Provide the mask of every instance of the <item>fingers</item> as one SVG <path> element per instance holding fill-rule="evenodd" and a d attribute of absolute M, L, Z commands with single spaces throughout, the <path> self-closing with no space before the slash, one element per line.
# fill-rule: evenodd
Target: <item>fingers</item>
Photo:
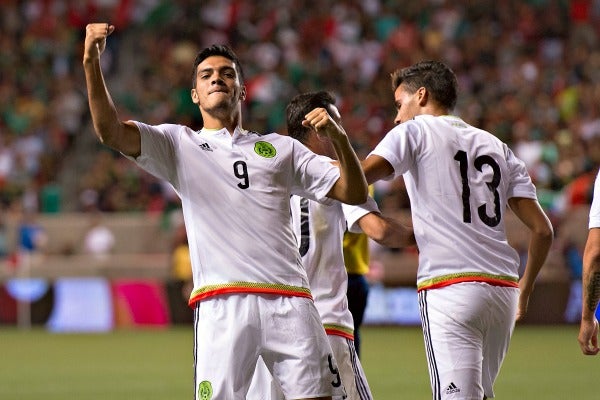
<path fill-rule="evenodd" d="M 307 114 L 303 123 L 304 126 L 309 126 L 315 130 L 319 130 L 327 125 L 331 122 L 333 122 L 330 117 L 327 111 L 323 108 L 316 108 Z"/>
<path fill-rule="evenodd" d="M 108 36 L 114 32 L 115 28 L 114 26 L 107 23 L 91 23 L 86 26 L 86 35 L 92 39 L 97 42 L 98 41 L 104 39 Z"/>
<path fill-rule="evenodd" d="M 594 337 L 589 337 L 586 333 L 581 333 L 578 339 L 582 353 L 585 355 L 596 355 L 600 350 L 597 346 L 593 344 L 593 341 Z"/>
<path fill-rule="evenodd" d="M 596 355 L 600 352 L 600 348 L 599 348 L 588 343 L 589 344 L 581 344 L 580 342 L 580 346 L 583 354 L 586 355 Z"/>
<path fill-rule="evenodd" d="M 342 126 L 330 115 L 326 109 L 322 108 L 316 108 L 307 114 L 302 124 L 306 127 L 309 127 L 317 132 L 318 137 L 322 138 L 318 135 L 322 135 L 334 141 L 338 139 L 347 136 Z"/>
<path fill-rule="evenodd" d="M 578 341 L 583 354 L 586 355 L 595 355 L 599 353 L 600 349 L 598 346 L 598 321 L 594 320 L 593 325 L 586 321 L 582 321 L 578 338 Z"/>
<path fill-rule="evenodd" d="M 86 34 L 85 43 L 84 60 L 97 59 L 104 50 L 106 43 L 106 38 L 116 30 L 114 26 L 107 23 L 91 23 L 86 26 Z"/>

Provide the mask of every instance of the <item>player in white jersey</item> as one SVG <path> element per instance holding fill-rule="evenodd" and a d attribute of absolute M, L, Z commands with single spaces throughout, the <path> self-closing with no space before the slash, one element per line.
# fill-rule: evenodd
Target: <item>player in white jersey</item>
<path fill-rule="evenodd" d="M 290 220 L 289 197 L 296 194 L 321 202 L 336 200 L 356 204 L 367 201 L 367 185 L 358 160 L 345 133 L 324 109 L 316 109 L 307 114 L 303 122 L 331 140 L 340 161 L 338 167 L 318 157 L 293 139 L 276 134 L 262 135 L 244 130 L 241 125 L 241 102 L 246 98 L 241 66 L 234 52 L 226 46 L 211 46 L 198 53 L 194 64 L 191 97 L 200 109 L 204 125 L 199 131 L 181 125 L 167 124 L 153 126 L 138 122 L 120 120 L 104 82 L 100 65 L 100 56 L 114 27 L 107 24 L 91 24 L 87 26 L 83 62 L 93 123 L 97 135 L 102 142 L 129 157 L 145 170 L 171 183 L 181 198 L 192 263 L 194 287 L 189 303 L 195 308 L 195 340 L 194 344 L 195 396 L 197 400 L 230 400 L 245 399 L 257 360 L 261 356 L 288 399 L 328 399 L 343 392 L 332 351 L 312 300 L 306 273 L 302 266 Z"/>
<path fill-rule="evenodd" d="M 524 165 L 505 144 L 491 134 L 468 124 L 459 117 L 448 115 L 457 101 L 457 80 L 451 69 L 441 62 L 424 61 L 392 73 L 392 83 L 397 110 L 396 125 L 362 163 L 368 182 L 403 175 L 411 205 L 413 229 L 419 250 L 419 264 L 417 280 L 419 302 L 431 384 L 434 399 L 466 399 L 479 400 L 493 397 L 493 385 L 508 347 L 515 320 L 524 316 L 537 274 L 545 261 L 552 242 L 553 228 L 537 201 L 535 188 Z M 507 211 L 507 204 L 531 232 L 526 268 L 522 278 L 518 275 L 519 256 L 507 243 L 503 217 Z"/>
<path fill-rule="evenodd" d="M 583 354 L 588 355 L 595 355 L 599 353 L 600 349 L 598 345 L 598 321 L 595 316 L 600 300 L 600 172 L 596 177 L 594 188 L 594 194 L 589 216 L 589 230 L 583 256 L 582 293 L 582 313 L 578 340 Z"/>
<path fill-rule="evenodd" d="M 406 227 L 394 220 L 380 215 L 377 205 L 372 198 L 360 206 L 354 206 L 343 204 L 338 201 L 324 204 L 296 195 L 291 198 L 291 206 L 293 225 L 304 267 L 307 271 L 311 291 L 315 299 L 315 303 L 331 344 L 342 382 L 346 390 L 348 400 L 360 400 L 373 399 L 363 370 L 354 347 L 353 318 L 349 309 L 346 295 L 348 282 L 343 253 L 343 238 L 346 228 L 355 233 L 364 231 L 370 237 L 385 246 L 397 248 L 414 244 L 414 237 L 410 228 Z M 320 91 L 300 94 L 294 97 L 287 106 L 287 122 L 288 134 L 328 161 L 332 162 L 336 155 L 329 140 L 321 137 L 313 130 L 302 125 L 303 114 L 315 108 L 325 108 L 337 123 L 341 120 L 333 95 L 328 92 Z M 269 398 L 270 378 L 263 369 L 259 368 L 255 379 L 259 381 L 253 386 L 251 400 Z M 282 395 L 270 394 L 271 400 L 282 399 Z"/>

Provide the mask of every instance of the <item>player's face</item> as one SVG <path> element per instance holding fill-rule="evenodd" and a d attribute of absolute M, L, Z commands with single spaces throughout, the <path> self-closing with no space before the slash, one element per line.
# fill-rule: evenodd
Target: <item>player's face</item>
<path fill-rule="evenodd" d="M 196 73 L 196 86 L 191 92 L 193 102 L 199 105 L 202 110 L 210 113 L 217 110 L 232 111 L 245 96 L 245 89 L 241 86 L 238 72 L 236 64 L 227 58 L 222 56 L 210 56 L 204 60 L 197 66 Z"/>
<path fill-rule="evenodd" d="M 401 84 L 395 91 L 394 96 L 397 113 L 393 123 L 399 124 L 413 118 L 421 113 L 421 106 L 425 89 L 421 88 L 413 93 L 407 91 L 405 85 Z"/>

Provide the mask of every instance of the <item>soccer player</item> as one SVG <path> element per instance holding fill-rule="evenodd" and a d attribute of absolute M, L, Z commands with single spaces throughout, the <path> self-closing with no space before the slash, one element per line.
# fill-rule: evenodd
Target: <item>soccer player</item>
<path fill-rule="evenodd" d="M 536 277 L 545 261 L 553 239 L 553 227 L 537 201 L 535 188 L 524 165 L 505 144 L 491 134 L 468 124 L 459 117 L 448 115 L 457 102 L 457 80 L 452 70 L 442 62 L 424 61 L 392 73 L 392 84 L 397 112 L 395 126 L 362 162 L 368 182 L 403 175 L 410 200 L 414 233 L 420 253 L 417 280 L 418 296 L 433 399 L 461 399 L 478 400 L 494 397 L 493 385 L 509 345 L 515 322 L 525 315 Z M 531 232 L 526 266 L 523 276 L 518 276 L 519 256 L 507 241 L 503 218 L 508 206 Z"/>
<path fill-rule="evenodd" d="M 595 315 L 596 310 L 600 301 L 600 188 L 600 172 L 596 177 L 594 188 L 594 194 L 589 216 L 589 230 L 583 257 L 582 290 L 582 311 L 579 335 L 578 340 L 583 354 L 588 355 L 595 355 L 599 353 L 600 349 L 598 345 L 598 321 Z"/>
<path fill-rule="evenodd" d="M 351 232 L 363 232 L 384 246 L 399 248 L 414 244 L 414 237 L 411 229 L 391 219 L 380 215 L 377 205 L 371 197 L 366 203 L 358 206 L 351 206 L 335 201 L 324 204 L 296 195 L 291 197 L 291 207 L 294 229 L 303 263 L 308 275 L 310 286 L 318 310 L 331 344 L 342 383 L 346 390 L 348 400 L 360 400 L 373 399 L 363 370 L 354 347 L 353 317 L 349 309 L 346 296 L 347 278 L 343 254 L 343 236 L 347 226 Z M 341 124 L 341 118 L 333 94 L 323 91 L 300 94 L 294 97 L 286 107 L 288 134 L 325 159 L 332 161 L 337 157 L 329 139 L 321 136 L 317 131 L 302 124 L 303 116 L 312 109 L 321 108 L 327 110 L 334 120 Z M 268 398 L 269 378 L 260 368 L 256 374 L 262 382 L 255 385 L 259 394 L 248 399 Z M 279 399 L 283 397 L 271 394 L 271 400 Z"/>
<path fill-rule="evenodd" d="M 369 270 L 370 258 L 369 237 L 363 232 L 352 232 L 347 230 L 344 234 L 343 241 L 343 246 L 344 262 L 348 278 L 347 295 L 348 307 L 352 315 L 354 326 L 354 344 L 357 356 L 360 357 L 361 345 L 360 327 L 362 326 L 364 315 L 367 305 L 370 286 L 366 276 Z"/>
<path fill-rule="evenodd" d="M 338 201 L 360 204 L 367 200 L 367 185 L 359 162 L 344 131 L 321 109 L 310 111 L 303 122 L 331 140 L 339 160 L 339 167 L 319 157 L 291 138 L 277 134 L 260 134 L 242 128 L 241 103 L 245 97 L 242 68 L 234 52 L 226 46 L 211 46 L 198 53 L 193 68 L 191 99 L 199 107 L 204 123 L 200 130 L 174 124 L 150 125 L 135 121 L 121 121 L 105 84 L 100 65 L 100 58 L 113 27 L 105 22 L 87 25 L 83 61 L 91 116 L 96 133 L 101 142 L 127 156 L 145 170 L 171 183 L 181 198 L 192 263 L 194 288 L 189 302 L 194 308 L 194 347 L 195 399 L 200 400 L 233 400 L 245 398 L 258 358 L 262 356 L 287 399 L 328 399 L 343 392 L 331 348 L 312 297 L 291 226 L 289 200 L 291 195 L 298 194 L 316 201 Z"/>

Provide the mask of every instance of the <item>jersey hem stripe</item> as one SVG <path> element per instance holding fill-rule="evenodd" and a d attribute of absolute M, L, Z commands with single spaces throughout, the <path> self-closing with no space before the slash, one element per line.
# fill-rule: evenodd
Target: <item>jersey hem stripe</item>
<path fill-rule="evenodd" d="M 459 273 L 457 274 L 453 274 L 445 275 L 420 282 L 417 286 L 417 291 L 440 288 L 459 283 L 468 282 L 479 282 L 486 283 L 493 286 L 512 287 L 518 288 L 518 278 L 510 276 L 502 275 L 483 274 L 475 273 Z"/>
<path fill-rule="evenodd" d="M 324 324 L 325 332 L 326 330 L 327 335 L 338 336 L 343 337 L 347 339 L 354 340 L 353 329 L 338 325 L 332 324 Z"/>
<path fill-rule="evenodd" d="M 190 297 L 188 304 L 191 308 L 197 302 L 207 298 L 219 295 L 239 293 L 258 294 L 272 294 L 293 297 L 303 297 L 312 299 L 310 289 L 306 288 L 287 285 L 249 282 L 233 282 L 228 284 L 206 286 L 193 291 Z"/>

